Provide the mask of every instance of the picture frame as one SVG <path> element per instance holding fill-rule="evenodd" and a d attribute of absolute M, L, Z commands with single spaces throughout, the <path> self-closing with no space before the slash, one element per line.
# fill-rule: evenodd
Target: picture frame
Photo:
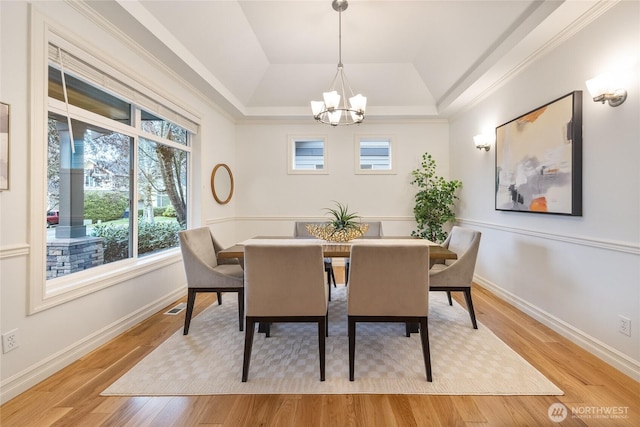
<path fill-rule="evenodd" d="M 582 91 L 573 91 L 508 122 L 496 127 L 495 174 L 495 210 L 578 216 L 582 216 Z"/>
<path fill-rule="evenodd" d="M 10 125 L 9 117 L 10 109 L 8 104 L 0 102 L 0 191 L 5 191 L 9 189 L 9 123 Z"/>

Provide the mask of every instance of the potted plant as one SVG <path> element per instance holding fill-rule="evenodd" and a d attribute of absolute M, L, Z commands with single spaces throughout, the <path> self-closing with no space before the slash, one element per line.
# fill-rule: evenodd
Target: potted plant
<path fill-rule="evenodd" d="M 455 180 L 447 181 L 442 177 L 436 175 L 436 162 L 429 153 L 423 153 L 421 167 L 412 171 L 413 179 L 410 183 L 417 186 L 419 190 L 415 197 L 414 213 L 417 224 L 417 230 L 413 231 L 411 235 L 441 243 L 446 239 L 448 234 L 444 229 L 444 224 L 455 221 L 454 203 L 458 198 L 456 191 L 462 187 L 462 182 Z"/>
<path fill-rule="evenodd" d="M 309 224 L 306 226 L 309 232 L 316 237 L 325 240 L 341 242 L 345 242 L 362 236 L 368 228 L 368 224 L 363 224 L 359 222 L 360 217 L 355 213 L 349 212 L 348 205 L 344 205 L 339 202 L 334 201 L 336 208 L 325 208 L 328 214 L 331 219 L 325 224 L 320 225 L 314 224 Z"/>

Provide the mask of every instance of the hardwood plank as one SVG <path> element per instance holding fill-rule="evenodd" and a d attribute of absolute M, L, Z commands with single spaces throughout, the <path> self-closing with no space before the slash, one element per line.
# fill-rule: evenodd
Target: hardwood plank
<path fill-rule="evenodd" d="M 482 288 L 474 285 L 473 296 L 477 319 L 487 327 L 565 392 L 564 396 L 442 396 L 402 395 L 236 395 L 153 397 L 100 396 L 100 392 L 128 370 L 182 326 L 184 317 L 162 315 L 173 304 L 0 407 L 0 423 L 3 427 L 48 426 L 253 426 L 257 425 L 298 426 L 444 426 L 556 426 L 548 417 L 549 407 L 554 403 L 563 403 L 569 410 L 574 409 L 580 413 L 570 414 L 561 426 L 640 426 L 640 384 L 595 357 Z M 584 412 L 612 410 L 607 408 L 627 408 L 623 418 L 605 418 Z M 202 294 L 196 299 L 195 316 L 215 301 L 215 295 Z M 344 269 L 336 267 L 338 283 L 344 283 Z M 453 295 L 462 306 L 466 305 L 461 295 Z M 236 297 L 226 294 L 223 299 Z"/>

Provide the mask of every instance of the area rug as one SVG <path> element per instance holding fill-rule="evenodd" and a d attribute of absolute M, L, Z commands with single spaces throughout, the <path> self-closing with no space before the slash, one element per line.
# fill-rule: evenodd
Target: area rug
<path fill-rule="evenodd" d="M 562 391 L 479 322 L 477 331 L 472 328 L 468 312 L 455 302 L 449 307 L 444 293 L 433 292 L 430 296 L 429 333 L 431 352 L 433 382 L 427 383 L 418 332 L 406 338 L 404 324 L 359 323 L 357 329 L 355 382 L 348 380 L 348 347 L 345 286 L 332 287 L 332 298 L 329 309 L 329 334 L 326 345 L 326 382 L 319 381 L 317 328 L 315 324 L 273 323 L 270 338 L 256 331 L 248 381 L 241 383 L 244 336 L 238 329 L 236 294 L 226 294 L 220 307 L 215 303 L 192 320 L 189 335 L 184 336 L 181 329 L 105 390 L 102 395 L 152 396 L 164 395 L 265 394 L 429 394 L 466 395 L 563 395 Z"/>

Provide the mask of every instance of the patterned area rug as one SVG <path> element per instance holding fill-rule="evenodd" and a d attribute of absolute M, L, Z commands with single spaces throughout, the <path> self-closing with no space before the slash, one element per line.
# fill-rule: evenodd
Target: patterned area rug
<path fill-rule="evenodd" d="M 345 287 L 332 288 L 328 336 L 326 346 L 326 382 L 319 382 L 317 329 L 315 324 L 273 324 L 270 339 L 256 331 L 248 382 L 241 383 L 244 336 L 238 329 L 236 294 L 226 294 L 222 306 L 214 304 L 192 320 L 189 335 L 184 337 L 181 329 L 105 390 L 101 395 L 133 395 L 137 396 L 170 395 L 250 394 L 350 394 L 355 393 L 384 394 L 517 395 L 562 395 L 563 392 L 479 322 L 477 331 L 473 329 L 467 311 L 457 304 L 449 306 L 444 293 L 436 292 L 430 294 L 429 332 L 431 349 L 433 383 L 427 383 L 418 332 L 406 338 L 404 324 L 359 323 L 357 327 L 355 381 L 348 381 L 348 348 Z"/>

